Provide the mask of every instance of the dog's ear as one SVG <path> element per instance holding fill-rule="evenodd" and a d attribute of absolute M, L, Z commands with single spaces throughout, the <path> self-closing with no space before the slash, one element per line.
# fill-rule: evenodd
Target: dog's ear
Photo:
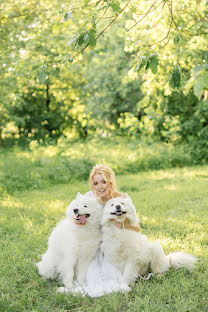
<path fill-rule="evenodd" d="M 79 192 L 78 192 L 76 196 L 76 200 L 82 200 L 84 196 L 84 195 Z"/>
<path fill-rule="evenodd" d="M 76 199 L 79 199 L 81 194 L 79 191 L 76 196 Z"/>

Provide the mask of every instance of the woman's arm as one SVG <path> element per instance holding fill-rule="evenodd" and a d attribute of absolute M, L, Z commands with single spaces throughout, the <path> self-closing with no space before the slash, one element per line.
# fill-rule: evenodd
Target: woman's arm
<path fill-rule="evenodd" d="M 128 219 L 126 219 L 123 223 L 121 222 L 115 221 L 117 220 L 113 220 L 111 221 L 115 224 L 114 225 L 121 229 L 126 229 L 131 230 L 136 232 L 140 232 L 141 229 L 139 225 L 136 226 L 131 224 L 130 223 Z"/>
<path fill-rule="evenodd" d="M 136 232 L 140 232 L 141 229 L 139 225 L 139 220 L 136 211 L 135 207 L 131 199 L 128 195 L 123 193 L 119 193 L 119 196 L 126 199 L 130 200 L 131 204 L 134 209 L 134 215 L 132 219 L 132 220 L 125 219 L 124 223 L 119 222 L 115 220 L 113 220 L 111 221 L 115 224 L 114 225 L 121 229 L 126 229 L 131 230 Z"/>

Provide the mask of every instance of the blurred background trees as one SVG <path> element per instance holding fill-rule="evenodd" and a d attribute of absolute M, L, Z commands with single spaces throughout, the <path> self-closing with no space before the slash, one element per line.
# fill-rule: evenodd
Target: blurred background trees
<path fill-rule="evenodd" d="M 208 145 L 208 21 L 208 2 L 204 0 L 158 0 L 152 1 L 137 0 L 127 1 L 117 0 L 79 1 L 55 0 L 29 1 L 16 0 L 1 2 L 1 14 L 0 31 L 1 43 L 0 66 L 1 80 L 0 91 L 0 144 L 8 142 L 29 142 L 33 140 L 44 142 L 56 140 L 61 136 L 86 138 L 87 136 L 116 134 L 140 137 L 149 140 L 179 143 L 186 142 L 191 145 L 198 158 L 206 157 Z"/>

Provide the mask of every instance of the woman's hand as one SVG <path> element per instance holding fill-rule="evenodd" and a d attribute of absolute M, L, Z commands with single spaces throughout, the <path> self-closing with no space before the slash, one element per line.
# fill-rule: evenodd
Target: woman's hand
<path fill-rule="evenodd" d="M 123 222 L 119 222 L 114 219 L 112 221 L 114 225 L 121 229 L 126 229 L 131 230 L 136 232 L 140 232 L 141 228 L 140 230 L 139 224 L 138 226 L 134 226 L 130 224 L 129 220 L 127 219 L 122 223 Z"/>

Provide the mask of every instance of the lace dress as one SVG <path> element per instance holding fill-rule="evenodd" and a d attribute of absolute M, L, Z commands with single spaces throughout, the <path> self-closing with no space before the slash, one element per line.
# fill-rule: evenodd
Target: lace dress
<path fill-rule="evenodd" d="M 75 283 L 75 287 L 72 293 L 80 293 L 83 295 L 88 295 L 91 297 L 97 297 L 114 292 L 123 292 L 130 291 L 130 287 L 123 281 L 122 273 L 114 266 L 108 261 L 100 249 L 99 249 L 96 256 L 93 261 L 89 265 L 86 277 L 86 287 L 81 287 Z M 91 191 L 84 194 L 90 197 L 95 197 L 92 191 Z M 138 224 L 138 218 L 135 209 L 135 220 Z M 58 291 L 63 292 L 68 291 L 63 287 Z M 127 194 L 126 197 L 131 200 Z"/>

